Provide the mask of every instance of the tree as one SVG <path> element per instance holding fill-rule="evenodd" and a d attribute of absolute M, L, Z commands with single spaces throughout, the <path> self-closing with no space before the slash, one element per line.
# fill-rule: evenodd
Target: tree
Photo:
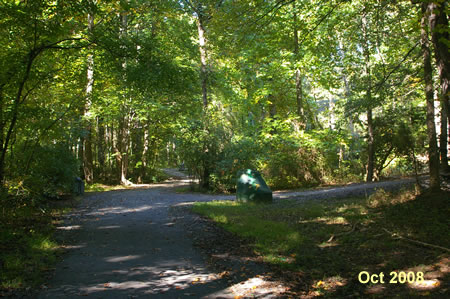
<path fill-rule="evenodd" d="M 77 18 L 80 4 L 67 7 L 61 4 L 54 4 L 50 1 L 40 1 L 38 2 L 2 2 L 1 7 L 2 20 L 0 24 L 2 31 L 2 37 L 10 37 L 4 40 L 7 46 L 1 54 L 0 61 L 7 63 L 2 68 L 0 78 L 0 102 L 1 114 L 0 133 L 0 182 L 5 178 L 5 164 L 12 139 L 16 131 L 17 124 L 22 121 L 22 109 L 30 97 L 44 84 L 45 72 L 51 72 L 52 63 L 47 63 L 43 58 L 48 53 L 64 50 L 79 49 L 84 47 L 89 43 L 78 35 L 83 32 L 78 25 Z M 65 22 L 72 17 L 76 17 L 70 22 Z"/>
<path fill-rule="evenodd" d="M 450 83 L 450 65 L 449 44 L 450 40 L 449 35 L 449 26 L 446 11 L 448 7 L 447 1 L 436 1 L 432 2 L 428 2 L 429 18 L 429 26 L 431 33 L 435 56 L 440 82 L 441 91 L 440 92 L 441 114 L 441 129 L 440 142 L 441 164 L 444 172 L 448 172 L 449 168 L 447 154 L 448 156 L 448 138 L 449 134 L 448 119 L 450 117 L 449 113 Z"/>
<path fill-rule="evenodd" d="M 421 8 L 422 15 L 421 26 L 421 40 L 424 65 L 425 97 L 426 95 L 427 109 L 427 117 L 426 121 L 427 127 L 429 148 L 428 148 L 430 179 L 430 189 L 435 190 L 440 190 L 439 169 L 439 158 L 437 149 L 436 132 L 434 120 L 435 118 L 434 110 L 433 91 L 432 77 L 431 54 L 428 43 L 428 35 L 427 16 L 430 12 L 427 7 L 427 3 L 422 3 Z"/>

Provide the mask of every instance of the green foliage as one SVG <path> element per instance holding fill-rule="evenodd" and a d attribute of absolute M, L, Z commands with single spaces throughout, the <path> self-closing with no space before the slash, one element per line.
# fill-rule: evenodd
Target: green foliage
<path fill-rule="evenodd" d="M 0 175 L 29 192 L 53 197 L 69 191 L 69 177 L 92 171 L 94 181 L 111 184 L 132 182 L 145 183 L 163 180 L 165 176 L 157 169 L 185 162 L 188 169 L 201 180 L 204 186 L 219 191 L 232 191 L 235 187 L 235 174 L 241 168 L 259 169 L 273 189 L 293 188 L 360 180 L 366 172 L 368 125 L 364 117 L 368 108 L 373 110 L 374 119 L 375 175 L 379 178 L 391 174 L 404 174 L 415 168 L 412 157 L 423 154 L 426 149 L 421 64 L 413 56 L 421 54 L 416 43 L 418 36 L 417 11 L 411 2 L 390 3 L 359 1 L 311 2 L 241 1 L 228 2 L 204 1 L 190 7 L 179 1 L 163 1 L 158 4 L 146 1 L 104 2 L 93 1 L 57 2 L 44 0 L 35 2 L 13 1 L 1 3 L 0 40 L 4 47 L 0 52 L 0 148 L 4 154 Z M 206 38 L 208 107 L 202 107 L 202 83 L 198 72 L 201 66 L 196 21 L 197 14 L 192 11 L 198 4 L 208 21 L 204 23 Z M 66 161 L 53 145 L 63 142 L 76 157 L 83 171 L 75 171 L 74 161 Z M 55 161 L 50 161 L 51 151 L 55 152 Z M 94 25 L 88 27 L 88 13 Z M 29 148 L 38 149 L 31 156 Z M 91 83 L 86 74 L 92 71 Z"/>
<path fill-rule="evenodd" d="M 64 194 L 73 192 L 75 178 L 78 176 L 79 170 L 79 163 L 70 150 L 64 145 L 50 145 L 35 149 L 34 155 L 35 159 L 31 163 L 28 173 L 25 173 L 23 177 L 23 187 L 29 189 L 32 194 L 37 195 L 41 195 L 47 198 L 58 198 Z"/>

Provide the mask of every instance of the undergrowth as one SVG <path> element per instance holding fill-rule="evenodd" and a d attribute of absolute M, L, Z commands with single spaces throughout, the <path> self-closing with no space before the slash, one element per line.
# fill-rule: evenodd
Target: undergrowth
<path fill-rule="evenodd" d="M 248 240 L 255 253 L 268 262 L 296 274 L 302 282 L 302 291 L 310 295 L 339 296 L 372 296 L 382 298 L 388 296 L 413 297 L 431 293 L 438 297 L 447 291 L 449 280 L 448 272 L 449 256 L 445 249 L 450 247 L 449 229 L 450 225 L 449 192 L 444 192 L 431 194 L 415 195 L 413 191 L 404 191 L 394 195 L 380 190 L 368 198 L 352 198 L 341 200 L 325 200 L 304 202 L 284 201 L 269 205 L 223 201 L 196 203 L 193 208 L 194 212 L 207 216 L 226 229 Z M 423 271 L 429 285 L 399 284 L 363 284 L 358 281 L 358 275 L 362 270 L 371 273 L 384 273 L 387 278 L 392 271 Z"/>
<path fill-rule="evenodd" d="M 70 209 L 69 205 L 67 201 L 58 201 L 57 206 L 54 201 L 49 201 L 45 204 L 24 198 L 9 196 L 2 196 L 2 206 L 0 212 L 0 295 L 7 295 L 11 292 L 23 291 L 33 289 L 44 283 L 47 277 L 46 273 L 52 271 L 53 267 L 57 260 L 60 251 L 59 246 L 53 237 L 55 229 L 55 225 L 58 221 L 59 217 Z"/>

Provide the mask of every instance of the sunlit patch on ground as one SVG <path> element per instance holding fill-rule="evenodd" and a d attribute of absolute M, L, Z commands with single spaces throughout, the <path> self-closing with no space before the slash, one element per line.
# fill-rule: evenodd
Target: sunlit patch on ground
<path fill-rule="evenodd" d="M 435 289 L 435 288 L 440 286 L 440 281 L 436 279 L 432 279 L 430 280 L 426 280 L 419 282 L 409 283 L 408 286 L 409 287 L 413 289 L 420 290 L 430 290 Z"/>
<path fill-rule="evenodd" d="M 407 286 L 412 289 L 419 290 L 423 290 L 423 291 L 436 289 L 441 286 L 441 281 L 446 274 L 450 273 L 450 257 L 444 257 L 434 264 L 430 265 L 423 265 L 407 269 L 402 271 L 407 273 L 410 272 L 416 273 L 420 272 L 424 273 L 423 277 L 424 277 L 423 281 L 416 281 L 412 283 L 408 283 Z"/>
<path fill-rule="evenodd" d="M 85 215 L 92 216 L 102 216 L 108 214 L 121 214 L 130 213 L 141 212 L 149 210 L 153 208 L 152 206 L 148 205 L 144 205 L 139 207 L 134 208 L 118 207 L 103 208 L 93 212 L 91 212 Z"/>
<path fill-rule="evenodd" d="M 322 280 L 316 281 L 314 283 L 312 287 L 315 289 L 330 291 L 333 291 L 340 287 L 345 286 L 347 283 L 347 279 L 343 278 L 339 276 L 332 276 L 334 277 L 329 277 Z"/>
<path fill-rule="evenodd" d="M 128 261 L 137 259 L 143 257 L 140 255 L 130 255 L 126 256 L 122 256 L 112 257 L 105 258 L 105 261 L 113 263 Z"/>
<path fill-rule="evenodd" d="M 196 284 L 206 284 L 219 278 L 217 275 L 208 273 L 195 273 L 190 270 L 163 270 L 153 267 L 137 267 L 126 270 L 114 270 L 113 273 L 120 274 L 124 274 L 131 278 L 127 281 L 122 282 L 110 281 L 106 282 L 84 287 L 80 287 L 77 291 L 81 295 L 86 295 L 94 293 L 99 293 L 110 290 L 128 291 L 132 295 L 136 290 L 140 293 L 151 294 L 164 293 L 173 290 L 182 290 L 187 289 Z M 133 276 L 145 274 L 150 274 L 152 278 L 147 280 L 137 280 L 136 278 L 132 279 Z M 184 294 L 187 295 L 194 295 L 192 294 Z"/>
<path fill-rule="evenodd" d="M 81 226 L 79 225 L 71 225 L 73 226 L 67 225 L 69 226 L 60 226 L 56 227 L 56 229 L 61 230 L 76 230 L 81 228 Z"/>
<path fill-rule="evenodd" d="M 221 294 L 226 293 L 230 293 L 234 294 L 235 298 L 264 298 L 267 296 L 273 297 L 286 292 L 288 288 L 278 281 L 268 281 L 267 277 L 261 276 L 257 276 L 249 279 L 233 285 L 224 290 L 209 295 L 208 298 L 220 297 Z"/>

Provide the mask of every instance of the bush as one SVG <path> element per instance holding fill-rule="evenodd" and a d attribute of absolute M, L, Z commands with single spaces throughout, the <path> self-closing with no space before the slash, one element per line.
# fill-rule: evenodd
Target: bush
<path fill-rule="evenodd" d="M 79 165 L 77 160 L 69 149 L 63 145 L 52 145 L 50 146 L 44 146 L 36 149 L 33 160 L 28 171 L 24 176 L 23 185 L 33 193 L 48 198 L 58 198 L 65 193 L 71 193 L 73 190 L 75 176 L 78 176 Z"/>

